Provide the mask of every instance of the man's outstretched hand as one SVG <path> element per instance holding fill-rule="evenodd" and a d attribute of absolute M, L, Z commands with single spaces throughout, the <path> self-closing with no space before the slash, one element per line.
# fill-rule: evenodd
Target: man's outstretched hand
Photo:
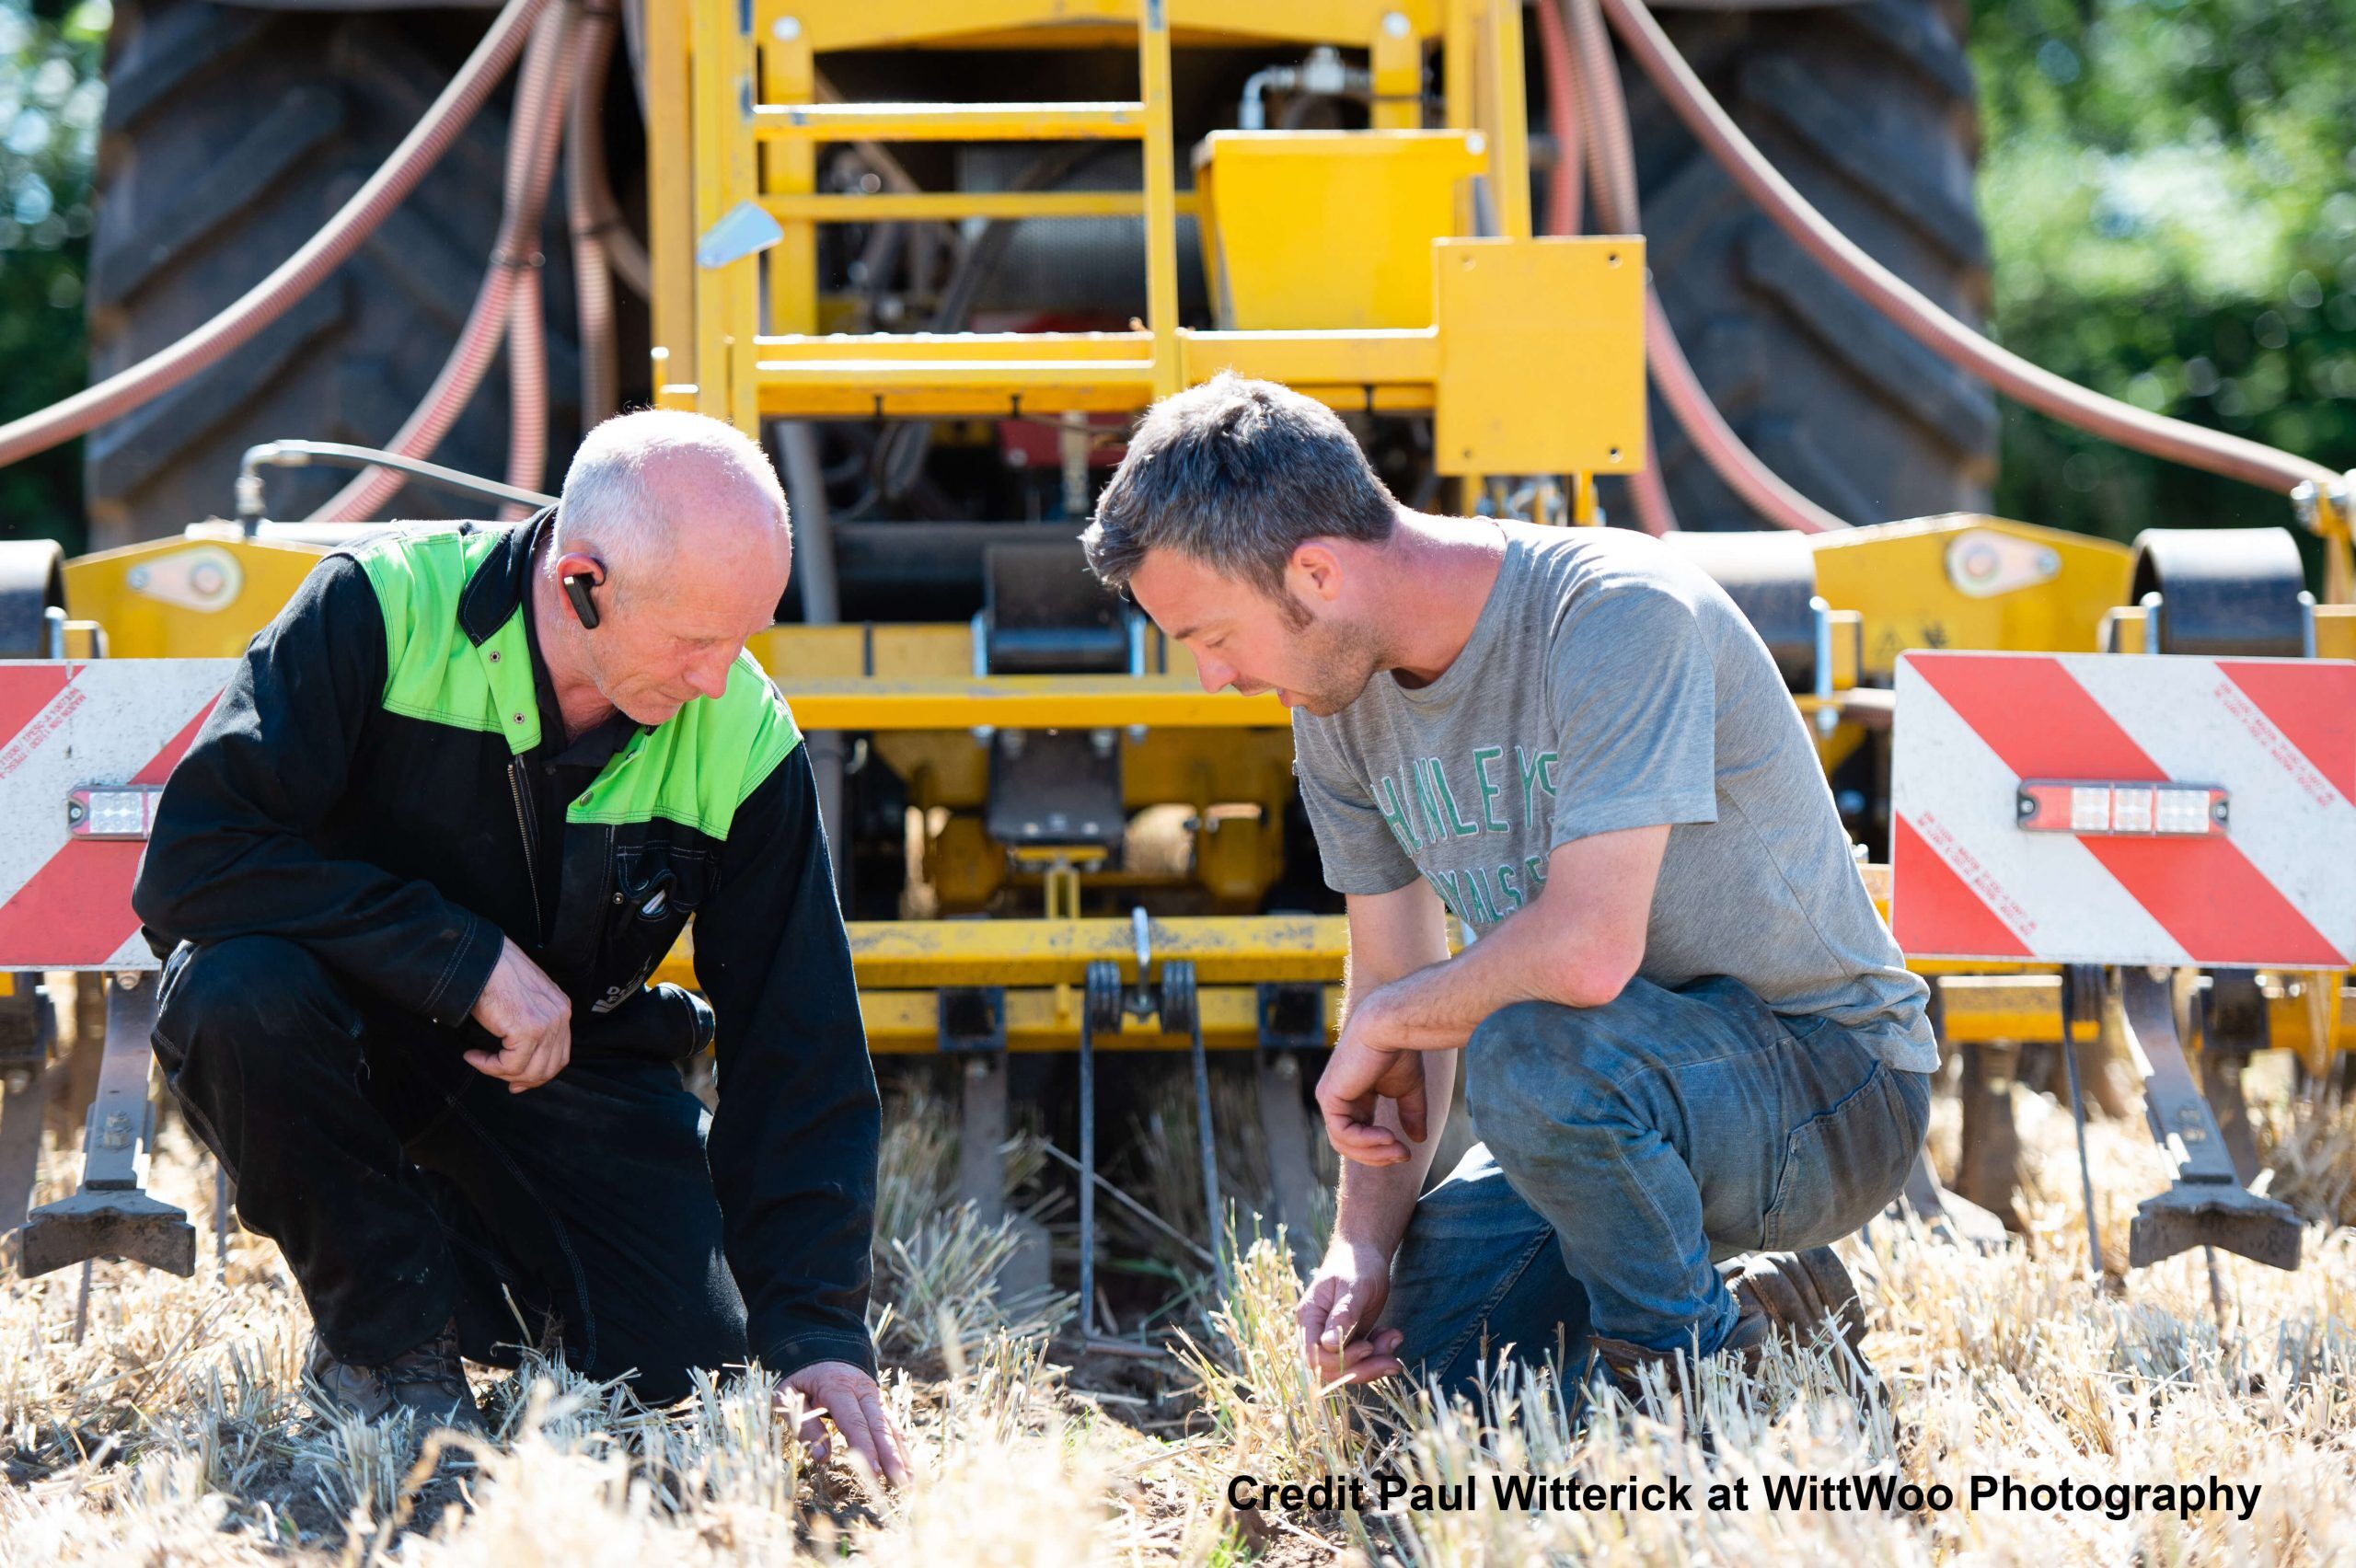
<path fill-rule="evenodd" d="M 511 940 L 506 940 L 494 970 L 472 1009 L 471 1017 L 502 1043 L 499 1051 L 467 1051 L 464 1058 L 477 1070 L 507 1082 L 512 1093 L 537 1087 L 555 1078 L 570 1062 L 570 997 Z"/>
<path fill-rule="evenodd" d="M 864 1460 L 871 1471 L 895 1487 L 905 1483 L 910 1476 L 906 1442 L 885 1409 L 876 1382 L 858 1366 L 837 1361 L 823 1361 L 807 1366 L 784 1378 L 779 1398 L 782 1406 L 784 1389 L 800 1394 L 803 1405 L 799 1436 L 820 1464 L 825 1462 L 831 1450 L 831 1439 L 821 1418 L 829 1419 L 853 1454 Z"/>
<path fill-rule="evenodd" d="M 1305 1362 L 1321 1383 L 1364 1382 L 1401 1371 L 1403 1363 L 1397 1355 L 1404 1337 L 1398 1330 L 1373 1327 L 1389 1296 L 1390 1261 L 1379 1249 L 1336 1238 L 1321 1267 L 1306 1287 L 1295 1309 Z"/>

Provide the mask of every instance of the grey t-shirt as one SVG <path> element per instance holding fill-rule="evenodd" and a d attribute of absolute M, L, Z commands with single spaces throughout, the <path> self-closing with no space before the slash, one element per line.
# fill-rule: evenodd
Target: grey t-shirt
<path fill-rule="evenodd" d="M 1437 681 L 1414 689 L 1380 672 L 1355 703 L 1329 719 L 1294 711 L 1296 770 L 1331 888 L 1345 894 L 1381 894 L 1425 877 L 1457 917 L 1482 932 L 1538 896 L 1553 849 L 1587 836 L 1640 826 L 1669 824 L 1639 975 L 1669 988 L 1711 974 L 1739 979 L 1782 1014 L 1823 1015 L 1853 1031 L 1895 1067 L 1928 1073 L 1939 1065 L 1922 980 L 1908 972 L 1864 884 L 1804 722 L 1763 644 L 1735 605 L 1705 574 L 1652 538 L 1626 530 L 1506 524 L 1504 562 L 1465 649 Z"/>

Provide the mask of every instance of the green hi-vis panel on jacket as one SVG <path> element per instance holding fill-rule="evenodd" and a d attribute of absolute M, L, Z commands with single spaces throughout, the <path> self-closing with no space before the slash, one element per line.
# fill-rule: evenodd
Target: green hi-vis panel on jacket
<path fill-rule="evenodd" d="M 737 807 L 794 748 L 800 732 L 783 699 L 749 653 L 740 653 L 731 669 L 726 689 L 719 698 L 693 698 L 665 723 L 636 734 L 567 811 L 567 822 L 580 824 L 626 824 L 661 818 L 696 828 L 716 839 L 723 839 Z"/>
<path fill-rule="evenodd" d="M 387 677 L 382 701 L 386 710 L 423 721 L 505 735 L 512 754 L 522 754 L 537 745 L 541 735 L 521 606 L 480 646 L 472 643 L 458 622 L 459 600 L 476 571 L 506 542 L 499 532 L 459 533 L 445 530 L 402 533 L 370 542 L 354 552 L 378 599 L 387 640 Z"/>
<path fill-rule="evenodd" d="M 499 532 L 459 533 L 446 529 L 398 534 L 370 542 L 353 552 L 378 599 L 387 640 L 387 676 L 382 702 L 387 712 L 505 737 L 512 755 L 538 745 L 540 728 L 523 609 L 520 605 L 482 644 L 472 643 L 458 622 L 459 601 L 473 575 L 506 542 Z M 694 698 L 662 725 L 634 735 L 566 813 L 569 823 L 620 824 L 664 818 L 722 839 L 736 809 L 791 751 L 801 737 L 784 700 L 749 654 L 739 653 L 721 698 Z"/>

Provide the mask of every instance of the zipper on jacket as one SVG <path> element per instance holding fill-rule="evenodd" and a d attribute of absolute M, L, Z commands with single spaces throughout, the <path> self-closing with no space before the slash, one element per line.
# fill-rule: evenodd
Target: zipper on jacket
<path fill-rule="evenodd" d="M 525 858 L 528 886 L 532 900 L 537 946 L 544 944 L 546 940 L 544 907 L 537 876 L 536 835 L 522 778 L 523 764 L 519 758 L 510 758 L 508 773 Z"/>

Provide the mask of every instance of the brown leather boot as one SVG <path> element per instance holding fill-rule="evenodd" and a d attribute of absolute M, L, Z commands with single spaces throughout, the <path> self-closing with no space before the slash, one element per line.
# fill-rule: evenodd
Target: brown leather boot
<path fill-rule="evenodd" d="M 1797 1349 L 1816 1344 L 1820 1328 L 1829 1325 L 1863 1363 L 1862 1343 L 1865 1330 L 1864 1310 L 1854 1280 L 1831 1247 L 1820 1246 L 1796 1252 L 1753 1253 L 1731 1261 L 1720 1270 L 1746 1317 L 1755 1314 L 1763 1319 L 1775 1336 Z"/>
<path fill-rule="evenodd" d="M 306 1364 L 306 1378 L 323 1398 L 343 1411 L 374 1423 L 404 1409 L 413 1412 L 420 1435 L 441 1426 L 487 1440 L 491 1434 L 468 1384 L 453 1320 L 429 1340 L 380 1366 L 363 1366 L 337 1358 L 315 1329 Z"/>
<path fill-rule="evenodd" d="M 1869 1385 L 1874 1375 L 1863 1357 L 1864 1315 L 1858 1294 L 1846 1268 L 1829 1246 L 1796 1252 L 1747 1254 L 1720 1267 L 1719 1273 L 1737 1298 L 1738 1320 L 1713 1355 L 1731 1358 L 1747 1372 L 1756 1372 L 1769 1341 L 1777 1339 L 1795 1349 L 1815 1346 L 1820 1329 L 1828 1324 L 1845 1341 Z M 1666 1368 L 1668 1388 L 1683 1389 L 1689 1355 L 1684 1349 L 1657 1350 L 1597 1334 L 1590 1340 L 1596 1364 L 1632 1401 L 1640 1396 L 1646 1367 Z"/>

